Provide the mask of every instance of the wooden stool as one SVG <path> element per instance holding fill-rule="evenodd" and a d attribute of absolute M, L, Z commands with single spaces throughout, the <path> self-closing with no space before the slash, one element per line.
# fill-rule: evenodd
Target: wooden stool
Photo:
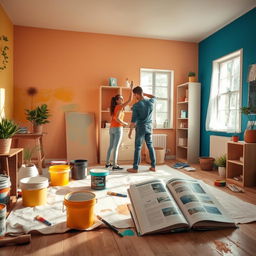
<path fill-rule="evenodd" d="M 42 140 L 43 134 L 39 133 L 40 134 L 32 133 L 28 133 L 26 134 L 16 134 L 12 137 L 13 139 L 13 147 L 15 147 L 15 148 L 19 146 L 19 140 L 22 139 L 31 139 L 35 141 L 35 144 L 38 149 L 36 152 L 37 157 L 38 158 L 33 160 L 38 167 L 40 175 L 41 173 L 42 175 L 42 168 L 45 167 L 44 164 L 44 159 L 45 157 L 43 149 L 43 144 Z"/>
<path fill-rule="evenodd" d="M 0 154 L 1 167 L 1 171 L 0 172 L 10 176 L 11 186 L 11 190 L 10 195 L 13 196 L 17 196 L 18 180 L 17 178 L 18 170 L 21 166 L 23 162 L 23 148 L 11 148 L 10 152 L 7 154 Z"/>

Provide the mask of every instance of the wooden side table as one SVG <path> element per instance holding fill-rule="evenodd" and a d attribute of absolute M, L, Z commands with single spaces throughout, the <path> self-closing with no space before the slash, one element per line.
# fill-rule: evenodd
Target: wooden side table
<path fill-rule="evenodd" d="M 23 139 L 27 139 L 34 140 L 35 142 L 35 144 L 38 149 L 36 152 L 37 159 L 34 159 L 34 162 L 37 164 L 40 174 L 42 174 L 42 169 L 44 166 L 44 160 L 45 156 L 44 154 L 42 138 L 43 138 L 43 134 L 41 133 L 35 134 L 37 133 L 27 133 L 25 134 L 16 134 L 12 137 L 13 139 L 13 147 L 15 147 L 15 148 L 19 146 L 19 140 Z"/>
<path fill-rule="evenodd" d="M 10 175 L 11 185 L 11 190 L 10 195 L 13 196 L 17 196 L 18 180 L 17 176 L 18 172 L 18 170 L 21 166 L 23 162 L 23 148 L 11 148 L 10 152 L 7 154 L 0 154 L 0 158 L 1 166 L 0 172 L 8 175 L 9 177 Z"/>

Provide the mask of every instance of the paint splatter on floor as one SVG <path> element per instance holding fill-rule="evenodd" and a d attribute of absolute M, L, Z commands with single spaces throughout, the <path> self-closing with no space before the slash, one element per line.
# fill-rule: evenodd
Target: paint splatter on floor
<path fill-rule="evenodd" d="M 110 209 L 102 209 L 101 212 L 112 212 L 112 210 Z"/>
<path fill-rule="evenodd" d="M 128 209 L 127 204 L 123 204 L 125 205 L 121 205 L 117 206 L 116 210 L 118 214 L 126 215 L 130 215 L 130 213 Z"/>
<path fill-rule="evenodd" d="M 230 252 L 231 254 L 232 252 L 230 248 L 228 248 L 228 244 L 218 240 L 215 240 L 214 242 L 217 250 L 222 253 L 222 252 L 226 253 Z"/>
<path fill-rule="evenodd" d="M 133 230 L 129 229 L 126 230 L 122 232 L 121 232 L 123 236 L 134 236 L 135 234 Z"/>

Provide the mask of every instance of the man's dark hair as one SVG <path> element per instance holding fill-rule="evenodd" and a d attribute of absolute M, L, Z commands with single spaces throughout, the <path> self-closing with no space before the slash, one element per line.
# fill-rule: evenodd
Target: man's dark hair
<path fill-rule="evenodd" d="M 138 86 L 134 88 L 133 91 L 134 94 L 142 95 L 143 91 L 142 87 Z"/>

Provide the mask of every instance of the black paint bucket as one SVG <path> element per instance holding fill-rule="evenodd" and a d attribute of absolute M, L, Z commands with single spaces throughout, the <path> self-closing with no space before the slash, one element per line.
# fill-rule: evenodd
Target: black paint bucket
<path fill-rule="evenodd" d="M 81 160 L 72 160 L 70 163 L 71 167 L 72 165 L 71 172 L 72 179 L 77 180 L 85 179 L 87 175 L 87 168 L 88 162 L 87 160 L 83 160 L 79 159 Z"/>

